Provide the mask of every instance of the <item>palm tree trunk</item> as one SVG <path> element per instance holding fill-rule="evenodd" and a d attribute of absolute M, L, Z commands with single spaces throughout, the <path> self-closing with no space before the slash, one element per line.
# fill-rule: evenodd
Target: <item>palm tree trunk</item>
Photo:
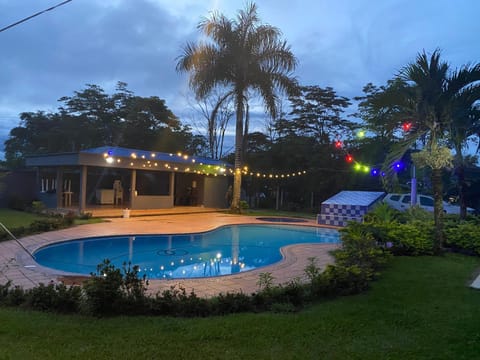
<path fill-rule="evenodd" d="M 466 191 L 465 172 L 465 168 L 463 164 L 458 167 L 457 171 L 459 191 L 460 215 L 460 219 L 465 219 L 467 214 L 466 197 Z"/>
<path fill-rule="evenodd" d="M 434 253 L 438 254 L 441 250 L 443 246 L 444 242 L 443 221 L 443 217 L 444 213 L 443 208 L 443 200 L 442 196 L 443 192 L 443 185 L 441 176 L 442 172 L 442 169 L 432 169 L 432 183 L 434 202 L 434 219 L 435 229 L 433 245 L 433 249 Z"/>
<path fill-rule="evenodd" d="M 236 108 L 236 123 L 235 146 L 235 151 L 234 174 L 233 193 L 231 207 L 231 211 L 239 213 L 241 209 L 240 208 L 241 183 L 242 181 L 242 163 L 243 141 L 243 94 L 237 95 Z"/>

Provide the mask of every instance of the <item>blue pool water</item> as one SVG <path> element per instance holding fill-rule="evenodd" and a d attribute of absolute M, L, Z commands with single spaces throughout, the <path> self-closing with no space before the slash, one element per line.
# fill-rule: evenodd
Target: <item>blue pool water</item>
<path fill-rule="evenodd" d="M 251 270 L 278 262 L 282 257 L 279 249 L 285 245 L 304 243 L 339 243 L 339 236 L 337 230 L 314 227 L 287 225 L 260 225 L 241 225 L 225 226 L 208 232 L 191 234 L 153 235 L 139 235 L 90 238 L 54 244 L 37 250 L 33 255 L 40 265 L 68 272 L 82 274 L 96 273 L 97 265 L 107 258 L 119 269 L 124 262 L 139 266 L 141 276 L 145 275 L 150 279 L 196 278 L 226 275 Z"/>

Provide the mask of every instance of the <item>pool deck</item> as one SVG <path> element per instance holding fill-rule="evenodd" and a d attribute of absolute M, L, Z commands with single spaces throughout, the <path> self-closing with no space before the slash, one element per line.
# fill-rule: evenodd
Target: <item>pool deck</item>
<path fill-rule="evenodd" d="M 43 267 L 36 263 L 30 254 L 39 248 L 49 244 L 74 239 L 89 237 L 133 234 L 163 234 L 204 232 L 224 225 L 239 224 L 273 224 L 270 222 L 262 221 L 250 216 L 234 215 L 216 212 L 207 213 L 157 215 L 126 218 L 108 218 L 107 222 L 77 226 L 66 229 L 29 236 L 22 238 L 17 241 L 6 241 L 0 243 L 0 284 L 4 284 L 10 280 L 14 284 L 26 289 L 36 286 L 40 283 L 48 284 L 60 282 L 66 274 L 55 270 Z M 305 279 L 304 270 L 308 263 L 308 258 L 315 257 L 317 266 L 322 269 L 328 264 L 333 263 L 333 259 L 329 252 L 339 246 L 335 244 L 299 244 L 282 248 L 283 260 L 273 265 L 254 270 L 231 275 L 209 278 L 191 279 L 151 280 L 147 289 L 152 293 L 168 289 L 175 285 L 182 286 L 189 293 L 192 289 L 199 297 L 206 297 L 228 292 L 242 292 L 248 294 L 258 290 L 257 284 L 260 273 L 270 272 L 276 284 L 283 284 L 295 279 Z M 318 226 L 313 219 L 306 222 L 291 224 L 301 226 Z M 74 277 L 67 277 L 67 281 L 75 283 L 79 279 Z"/>

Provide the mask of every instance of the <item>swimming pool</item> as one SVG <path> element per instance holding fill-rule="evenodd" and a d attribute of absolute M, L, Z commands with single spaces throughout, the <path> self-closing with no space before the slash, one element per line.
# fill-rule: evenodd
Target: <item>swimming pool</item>
<path fill-rule="evenodd" d="M 40 265 L 71 273 L 82 274 L 96 273 L 97 265 L 107 258 L 117 267 L 121 267 L 125 262 L 140 266 L 140 276 L 146 275 L 148 279 L 202 278 L 233 274 L 254 269 L 272 264 L 282 259 L 280 248 L 286 245 L 304 243 L 339 243 L 339 236 L 337 230 L 306 226 L 257 224 L 255 225 L 236 225 L 224 226 L 208 232 L 187 234 L 147 235 L 131 235 L 80 239 L 51 245 L 41 248 L 33 254 L 35 259 Z"/>

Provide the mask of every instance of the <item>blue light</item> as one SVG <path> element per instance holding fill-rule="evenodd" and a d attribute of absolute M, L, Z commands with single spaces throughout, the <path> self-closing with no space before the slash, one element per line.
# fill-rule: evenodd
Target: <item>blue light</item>
<path fill-rule="evenodd" d="M 379 175 L 379 170 L 374 168 L 371 170 L 371 176 L 374 176 L 375 177 Z"/>
<path fill-rule="evenodd" d="M 392 165 L 394 171 L 398 172 L 403 170 L 405 166 L 404 166 L 403 162 L 399 161 L 398 161 L 394 163 L 393 166 Z"/>
<path fill-rule="evenodd" d="M 108 150 L 107 154 L 110 156 L 113 155 L 113 151 L 112 150 Z"/>

